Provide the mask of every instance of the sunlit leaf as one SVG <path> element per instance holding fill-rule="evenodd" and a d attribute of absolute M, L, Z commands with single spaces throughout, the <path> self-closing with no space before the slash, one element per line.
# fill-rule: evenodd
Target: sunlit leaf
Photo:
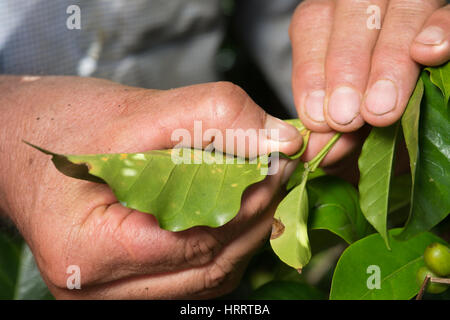
<path fill-rule="evenodd" d="M 395 237 L 391 237 L 391 250 L 387 249 L 382 238 L 379 234 L 373 234 L 350 245 L 341 256 L 335 269 L 331 288 L 330 299 L 339 300 L 363 300 L 396 299 L 403 300 L 410 299 L 416 295 L 420 286 L 416 281 L 416 274 L 419 268 L 424 265 L 423 255 L 426 247 L 432 242 L 444 242 L 440 238 L 430 233 L 423 233 L 407 241 L 398 241 Z M 400 229 L 389 230 L 390 235 L 397 235 Z"/>

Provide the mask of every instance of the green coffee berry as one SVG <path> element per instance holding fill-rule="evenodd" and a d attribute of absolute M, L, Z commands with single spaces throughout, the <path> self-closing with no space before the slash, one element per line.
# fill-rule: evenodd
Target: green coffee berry
<path fill-rule="evenodd" d="M 428 284 L 426 288 L 426 292 L 436 294 L 441 293 L 447 290 L 448 286 L 448 285 L 440 283 L 436 283 L 428 282 Z M 425 266 L 424 266 L 420 268 L 419 269 L 417 273 L 417 281 L 421 286 L 427 274 L 431 276 L 433 278 L 438 277 L 437 275 L 430 270 Z"/>
<path fill-rule="evenodd" d="M 435 242 L 429 245 L 426 249 L 424 253 L 424 258 L 425 262 L 429 269 L 439 276 L 442 277 L 446 277 L 450 275 L 450 248 L 440 243 Z"/>

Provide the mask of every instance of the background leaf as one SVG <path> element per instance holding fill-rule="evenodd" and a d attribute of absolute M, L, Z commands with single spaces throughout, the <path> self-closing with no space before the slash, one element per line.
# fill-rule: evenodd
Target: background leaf
<path fill-rule="evenodd" d="M 430 229 L 436 225 L 446 217 L 450 211 L 450 134 L 449 109 L 441 92 L 437 87 L 432 84 L 426 72 L 423 72 L 421 77 L 424 84 L 424 95 L 421 108 L 421 114 L 419 134 L 419 155 L 416 168 L 411 205 L 411 210 L 410 215 L 404 230 L 399 237 L 402 239 L 407 239 L 419 233 Z"/>
<path fill-rule="evenodd" d="M 404 174 L 399 176 L 393 176 L 391 181 L 389 197 L 389 208 L 388 213 L 390 214 L 403 209 L 409 206 L 411 199 L 411 174 Z"/>
<path fill-rule="evenodd" d="M 290 190 L 300 184 L 301 184 L 303 177 L 305 169 L 305 163 L 301 162 L 300 162 L 290 177 L 286 186 L 286 190 Z M 314 171 L 309 173 L 308 176 L 308 180 L 310 180 L 326 175 L 325 171 L 321 168 L 318 168 Z"/>
<path fill-rule="evenodd" d="M 416 281 L 416 274 L 419 268 L 424 265 L 423 254 L 426 247 L 433 242 L 438 242 L 445 243 L 442 239 L 430 233 L 423 233 L 407 241 L 399 241 L 391 237 L 391 251 L 386 248 L 379 234 L 374 234 L 358 241 L 349 246 L 340 257 L 333 276 L 330 299 L 339 300 L 355 299 L 359 300 L 398 299 L 410 299 L 416 295 L 420 286 Z M 380 289 L 368 289 L 367 282 L 371 274 L 367 272 L 367 268 L 373 265 L 380 267 Z M 389 231 L 390 235 L 395 235 L 399 233 L 400 229 L 394 229 Z"/>
<path fill-rule="evenodd" d="M 359 186 L 360 200 L 360 205 L 363 213 L 366 218 L 371 224 L 381 235 L 389 248 L 389 241 L 387 231 L 387 220 L 389 193 L 395 149 L 399 128 L 399 121 L 397 123 L 391 126 L 382 128 L 374 127 L 371 131 L 362 148 L 358 163 L 360 174 Z"/>
<path fill-rule="evenodd" d="M 366 220 L 360 208 L 358 194 L 357 190 L 348 182 L 336 177 L 330 176 L 325 176 L 314 179 L 308 182 L 307 187 L 310 205 L 309 224 L 309 229 L 325 229 L 334 233 L 344 239 L 347 243 L 351 243 L 369 234 L 372 229 Z"/>
<path fill-rule="evenodd" d="M 320 291 L 313 287 L 303 283 L 286 281 L 273 281 L 264 285 L 258 289 L 251 295 L 251 299 L 258 300 L 321 300 L 326 299 L 325 295 Z"/>
<path fill-rule="evenodd" d="M 408 152 L 411 172 L 411 185 L 414 186 L 415 175 L 417 163 L 419 149 L 419 129 L 420 111 L 420 107 L 423 96 L 424 91 L 424 87 L 422 79 L 419 80 L 413 93 L 409 100 L 407 107 L 401 119 L 402 128 L 405 141 Z"/>
<path fill-rule="evenodd" d="M 307 180 L 305 176 L 304 181 L 296 187 L 282 200 L 277 209 L 274 216 L 274 225 L 272 232 L 270 243 L 275 253 L 283 262 L 300 271 L 309 261 L 311 257 L 311 250 L 307 232 L 308 206 L 308 198 L 305 186 Z"/>
<path fill-rule="evenodd" d="M 425 69 L 430 72 L 430 79 L 433 84 L 440 88 L 445 98 L 445 103 L 448 104 L 450 96 L 450 61 L 445 64 L 441 66 L 437 67 L 430 67 Z"/>
<path fill-rule="evenodd" d="M 12 238 L 5 233 L 0 232 L 0 299 L 14 299 L 18 300 L 27 299 L 54 299 L 49 291 L 41 276 L 29 247 L 21 240 Z"/>

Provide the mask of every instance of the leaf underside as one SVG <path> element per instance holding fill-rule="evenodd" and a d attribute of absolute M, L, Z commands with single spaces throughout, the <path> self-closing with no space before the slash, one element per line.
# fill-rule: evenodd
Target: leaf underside
<path fill-rule="evenodd" d="M 239 211 L 243 192 L 251 185 L 263 180 L 268 172 L 268 154 L 250 160 L 225 154 L 187 148 L 181 149 L 155 150 L 141 153 L 119 154 L 71 155 L 57 154 L 26 142 L 26 143 L 44 153 L 52 156 L 52 160 L 56 168 L 65 175 L 75 178 L 100 183 L 107 183 L 120 203 L 129 208 L 155 215 L 161 228 L 172 231 L 180 231 L 197 226 L 219 227 L 233 219 Z M 302 149 L 292 156 L 280 155 L 292 159 L 300 157 L 306 148 L 309 132 L 298 119 L 286 121 L 298 128 L 305 140 Z"/>
<path fill-rule="evenodd" d="M 359 186 L 361 210 L 366 218 L 381 235 L 385 241 L 389 249 L 389 240 L 387 230 L 387 219 L 389 199 L 389 193 L 393 164 L 396 143 L 399 130 L 399 121 L 390 127 L 379 128 L 374 126 L 371 131 L 363 146 L 358 162 L 360 174 Z"/>
<path fill-rule="evenodd" d="M 281 226 L 282 231 L 279 235 L 273 228 L 270 243 L 276 255 L 286 264 L 300 271 L 309 261 L 311 257 L 311 250 L 307 230 L 308 208 L 308 198 L 306 188 L 306 177 L 301 184 L 296 187 L 282 200 L 277 209 L 274 216 L 274 226 Z"/>

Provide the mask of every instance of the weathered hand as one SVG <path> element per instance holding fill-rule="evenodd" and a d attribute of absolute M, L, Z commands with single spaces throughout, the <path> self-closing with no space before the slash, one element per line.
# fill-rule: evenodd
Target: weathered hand
<path fill-rule="evenodd" d="M 354 131 L 359 128 L 366 122 L 375 126 L 387 126 L 398 120 L 403 112 L 417 80 L 420 64 L 431 66 L 442 64 L 450 59 L 450 5 L 445 6 L 446 0 L 307 0 L 299 5 L 292 19 L 290 30 L 293 52 L 293 67 L 292 80 L 295 102 L 300 118 L 307 127 L 318 132 L 326 132 L 332 129 L 344 132 Z M 376 17 L 378 8 L 381 30 L 376 27 Z"/>
<path fill-rule="evenodd" d="M 270 149 L 293 153 L 302 145 L 302 138 L 295 128 L 266 114 L 240 88 L 228 83 L 205 84 L 166 91 L 147 90 L 123 86 L 104 80 L 69 77 L 45 77 L 38 79 L 27 77 L 3 77 L 0 85 L 2 94 L 1 143 L 1 207 L 16 225 L 32 249 L 43 277 L 56 298 L 178 298 L 211 297 L 225 293 L 236 285 L 250 256 L 259 247 L 270 232 L 274 202 L 287 161 L 281 162 L 279 173 L 246 190 L 238 217 L 221 228 L 198 227 L 178 233 L 161 230 L 154 216 L 126 208 L 119 204 L 108 186 L 74 179 L 64 176 L 55 169 L 49 158 L 22 143 L 21 138 L 59 152 L 74 153 L 105 153 L 136 152 L 173 147 L 178 142 L 170 140 L 172 131 L 182 127 L 192 132 L 194 120 L 202 120 L 203 130 L 214 128 L 222 132 L 226 129 L 271 128 L 279 129 L 281 143 L 262 136 L 258 144 L 268 143 Z M 81 274 L 81 290 L 68 290 L 66 286 L 68 275 L 66 271 L 69 265 L 79 266 Z"/>

